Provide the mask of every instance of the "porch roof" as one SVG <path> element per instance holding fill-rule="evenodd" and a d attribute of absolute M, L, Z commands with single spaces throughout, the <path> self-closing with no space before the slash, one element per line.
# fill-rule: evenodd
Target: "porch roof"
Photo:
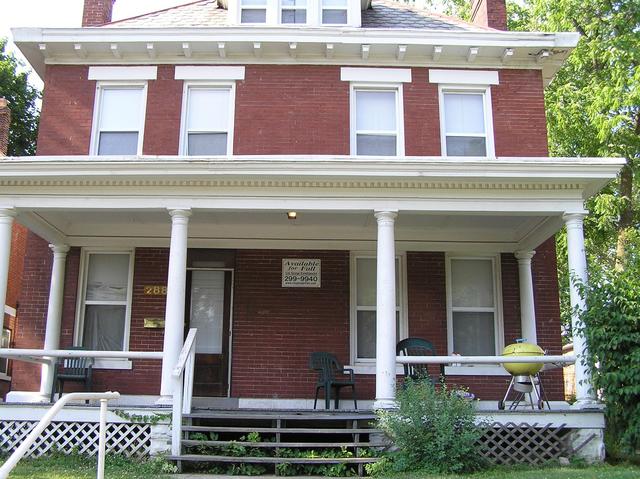
<path fill-rule="evenodd" d="M 374 210 L 398 210 L 397 245 L 399 250 L 513 251 L 534 248 L 562 227 L 562 214 L 583 211 L 583 201 L 616 175 L 625 160 L 613 158 L 484 158 L 304 156 L 242 156 L 203 158 L 141 156 L 137 157 L 81 157 L 13 157 L 0 160 L 0 207 L 15 208 L 19 214 L 18 220 L 51 242 L 82 246 L 113 245 L 168 246 L 170 224 L 166 209 L 187 208 L 195 211 L 190 223 L 190 244 L 195 247 L 240 248 L 244 247 L 375 250 Z M 295 222 L 286 219 L 285 212 L 293 210 L 301 213 Z"/>

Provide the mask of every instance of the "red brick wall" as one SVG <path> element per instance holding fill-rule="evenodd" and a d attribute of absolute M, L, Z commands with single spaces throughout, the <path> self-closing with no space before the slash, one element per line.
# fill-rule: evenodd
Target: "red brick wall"
<path fill-rule="evenodd" d="M 542 74 L 540 70 L 501 70 L 499 74 L 500 84 L 491 87 L 491 92 L 493 107 L 493 118 L 496 156 L 548 156 L 546 120 L 544 102 Z"/>
<path fill-rule="evenodd" d="M 22 279 L 24 264 L 24 259 L 26 251 L 28 229 L 18 223 L 14 223 L 12 228 L 11 251 L 7 289 L 6 304 L 12 307 L 16 308 L 18 304 L 19 296 L 22 285 Z"/>
<path fill-rule="evenodd" d="M 182 103 L 183 81 L 174 80 L 175 67 L 171 66 L 158 66 L 157 79 L 148 82 L 145 129 L 143 147 L 143 154 L 154 155 L 178 155 L 179 139 Z"/>
<path fill-rule="evenodd" d="M 52 258 L 52 253 L 48 247 L 48 243 L 30 231 L 27 237 L 27 253 L 24 260 L 23 279 L 23 285 L 19 301 L 19 317 L 14 334 L 14 348 L 43 348 L 44 339 Z M 38 391 L 40 384 L 40 366 L 34 364 L 18 361 L 13 361 L 12 376 L 12 390 L 29 391 Z M 73 280 L 68 275 L 67 280 Z"/>
<path fill-rule="evenodd" d="M 405 140 L 405 154 L 409 156 L 439 156 L 441 152 L 438 85 L 428 82 L 428 68 L 412 68 L 412 83 L 403 83 L 403 97 Z"/>
<path fill-rule="evenodd" d="M 232 379 L 232 397 L 290 398 L 313 398 L 316 374 L 308 368 L 309 354 L 314 351 L 332 351 L 345 364 L 349 362 L 349 253 L 345 251 L 302 251 L 238 250 L 236 258 L 234 301 Z M 322 262 L 322 288 L 281 288 L 282 258 L 297 258 L 319 258 Z"/>
<path fill-rule="evenodd" d="M 111 21 L 113 4 L 116 0 L 85 0 L 84 3 L 82 22 L 83 27 L 102 25 Z"/>
<path fill-rule="evenodd" d="M 551 355 L 562 355 L 561 325 L 558 288 L 555 238 L 552 237 L 536 248 L 536 253 L 532 260 L 532 273 L 534 285 L 534 300 L 536 312 L 538 344 Z M 554 400 L 564 399 L 564 386 L 561 367 L 545 372 L 543 378 L 547 394 Z"/>
<path fill-rule="evenodd" d="M 340 80 L 340 66 L 293 66 L 247 65 L 244 81 L 237 81 L 234 135 L 234 153 L 240 155 L 263 154 L 349 154 L 349 83 Z M 87 66 L 47 66 L 45 81 L 45 89 L 37 154 L 44 155 L 83 155 L 89 152 L 91 129 L 96 82 L 87 80 Z M 500 70 L 500 85 L 492 86 L 492 98 L 496 155 L 501 156 L 547 156 L 547 140 L 541 72 L 537 70 Z M 176 155 L 178 150 L 183 81 L 173 79 L 174 66 L 158 66 L 158 80 L 149 81 L 143 153 L 157 155 Z M 405 149 L 407 155 L 438 156 L 441 150 L 437 84 L 427 82 L 428 69 L 412 68 L 412 83 L 403 84 L 405 119 Z"/>
<path fill-rule="evenodd" d="M 89 151 L 96 82 L 87 80 L 88 76 L 88 66 L 69 66 L 49 65 L 46 67 L 42 109 L 39 127 L 37 155 L 87 155 Z"/>
<path fill-rule="evenodd" d="M 247 65 L 244 80 L 237 82 L 236 96 L 234 154 L 329 154 L 344 155 L 349 154 L 349 83 L 340 80 L 340 68 L 335 66 L 269 66 Z"/>
<path fill-rule="evenodd" d="M 503 30 L 507 30 L 507 19 L 506 4 L 505 0 L 472 0 L 471 14 L 472 22 L 480 26 L 488 27 Z"/>

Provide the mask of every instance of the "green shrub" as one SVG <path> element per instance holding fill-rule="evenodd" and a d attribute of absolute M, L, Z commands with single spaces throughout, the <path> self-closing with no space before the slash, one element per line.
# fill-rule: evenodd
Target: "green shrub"
<path fill-rule="evenodd" d="M 462 397 L 459 391 L 449 389 L 443 385 L 437 389 L 427 381 L 415 381 L 407 380 L 404 387 L 397 392 L 398 409 L 378 412 L 378 425 L 392 440 L 397 449 L 387 460 L 368 468 L 369 474 L 422 470 L 433 473 L 453 473 L 468 472 L 480 469 L 484 464 L 478 449 L 478 441 L 482 433 L 481 427 L 475 424 L 475 419 L 473 403 Z"/>
<path fill-rule="evenodd" d="M 593 385 L 606 406 L 607 430 L 607 446 L 608 452 L 620 457 L 634 457 L 640 450 L 640 248 L 630 248 L 624 269 L 617 271 L 607 269 L 591 268 L 590 283 L 586 289 L 582 285 L 582 294 L 586 293 L 587 309 L 582 316 L 585 327 L 583 331 L 587 339 L 589 350 L 588 365 L 592 371 Z"/>

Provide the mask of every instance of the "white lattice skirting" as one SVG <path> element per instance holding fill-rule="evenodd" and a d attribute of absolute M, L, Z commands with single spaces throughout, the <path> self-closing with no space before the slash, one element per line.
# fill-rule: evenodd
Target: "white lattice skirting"
<path fill-rule="evenodd" d="M 26 456 L 37 457 L 53 452 L 65 454 L 75 453 L 92 456 L 97 454 L 99 433 L 98 435 L 99 424 L 95 422 L 76 422 L 65 421 L 51 423 L 30 449 Z M 109 423 L 107 427 L 107 453 L 123 455 L 127 457 L 145 457 L 149 455 L 151 446 L 151 426 L 147 424 L 123 423 Z M 36 425 L 37 421 L 0 421 L 0 452 L 12 452 L 17 448 Z"/>

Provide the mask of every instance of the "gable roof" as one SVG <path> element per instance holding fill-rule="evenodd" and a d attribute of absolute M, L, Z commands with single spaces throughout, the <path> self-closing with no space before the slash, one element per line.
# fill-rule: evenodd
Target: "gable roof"
<path fill-rule="evenodd" d="M 442 15 L 391 0 L 373 0 L 371 8 L 362 11 L 362 28 L 399 29 L 416 29 L 446 31 L 483 31 L 492 30 L 453 18 Z M 173 28 L 192 27 L 196 28 L 230 26 L 227 17 L 227 10 L 220 7 L 217 0 L 201 0 L 105 24 L 103 27 L 138 28 Z"/>

